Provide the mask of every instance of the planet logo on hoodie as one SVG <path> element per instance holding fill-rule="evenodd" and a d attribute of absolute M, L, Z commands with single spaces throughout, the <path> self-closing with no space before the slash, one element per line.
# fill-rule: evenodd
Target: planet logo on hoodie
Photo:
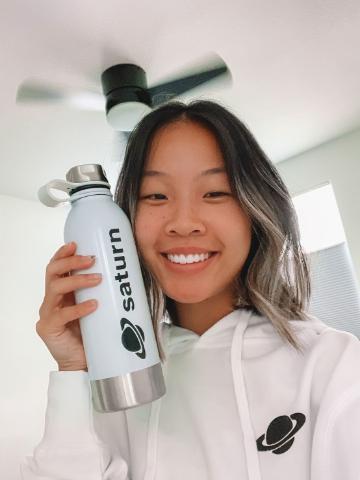
<path fill-rule="evenodd" d="M 306 418 L 304 414 L 300 413 L 295 413 L 289 416 L 286 415 L 277 417 L 270 423 L 265 434 L 261 435 L 256 442 L 258 451 L 266 451 L 270 450 L 275 454 L 281 454 L 290 449 L 295 440 L 294 436 L 299 429 L 304 425 Z"/>
<path fill-rule="evenodd" d="M 133 352 L 140 358 L 142 359 L 146 358 L 146 354 L 144 344 L 145 337 L 142 329 L 139 325 L 135 325 L 125 318 L 121 318 L 120 325 L 122 330 L 122 334 L 121 339 L 123 345 L 128 351 Z"/>

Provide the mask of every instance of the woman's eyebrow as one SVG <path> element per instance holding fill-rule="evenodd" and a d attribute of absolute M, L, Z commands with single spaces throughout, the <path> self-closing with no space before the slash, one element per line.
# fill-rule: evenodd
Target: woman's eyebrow
<path fill-rule="evenodd" d="M 208 169 L 200 173 L 197 177 L 201 177 L 209 175 L 222 173 L 226 173 L 226 171 L 224 167 L 213 167 L 215 168 Z M 143 172 L 143 177 L 147 177 L 164 176 L 168 177 L 170 176 L 168 173 L 160 171 L 154 170 L 147 170 Z"/>

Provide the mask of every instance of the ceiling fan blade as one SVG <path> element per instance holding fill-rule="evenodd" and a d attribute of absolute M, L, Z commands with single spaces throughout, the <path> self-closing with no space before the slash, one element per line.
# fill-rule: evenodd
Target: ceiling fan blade
<path fill-rule="evenodd" d="M 130 131 L 124 131 L 122 132 L 124 140 L 127 143 L 130 136 L 132 132 Z"/>
<path fill-rule="evenodd" d="M 217 56 L 215 64 L 210 68 L 205 69 L 205 66 L 200 72 L 187 75 L 183 77 L 154 86 L 148 89 L 151 96 L 156 104 L 161 103 L 161 97 L 164 97 L 165 100 L 182 94 L 200 85 L 202 85 L 216 78 L 220 79 L 232 79 L 230 71 L 225 63 L 221 58 Z"/>
<path fill-rule="evenodd" d="M 111 155 L 111 161 L 117 163 L 122 163 L 124 156 L 129 137 L 131 133 L 131 131 L 114 131 L 113 139 L 113 143 Z"/>
<path fill-rule="evenodd" d="M 30 103 L 34 104 L 45 103 L 53 104 L 58 103 L 77 108 L 82 110 L 105 111 L 105 101 L 103 95 L 97 92 L 85 90 L 72 90 L 61 87 L 52 86 L 33 81 L 25 81 L 18 88 L 16 96 L 16 103 L 21 104 Z"/>
<path fill-rule="evenodd" d="M 16 99 L 16 103 L 33 102 L 43 102 L 59 101 L 63 100 L 65 97 L 64 93 L 58 88 L 51 87 L 44 85 L 39 84 L 32 82 L 23 82 L 17 90 Z"/>

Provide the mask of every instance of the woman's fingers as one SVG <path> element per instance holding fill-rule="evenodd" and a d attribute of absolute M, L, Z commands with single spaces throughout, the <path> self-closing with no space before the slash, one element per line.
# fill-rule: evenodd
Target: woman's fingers
<path fill-rule="evenodd" d="M 51 323 L 48 323 L 48 327 L 49 331 L 52 327 L 55 330 L 64 328 L 68 323 L 85 316 L 97 309 L 97 302 L 94 298 L 80 303 L 59 309 L 53 316 Z"/>
<path fill-rule="evenodd" d="M 67 244 L 59 248 L 50 261 L 46 268 L 45 281 L 45 294 L 44 299 L 39 311 L 40 316 L 47 316 L 55 309 L 66 305 L 67 306 L 75 303 L 73 291 L 77 289 L 94 283 L 89 282 L 88 275 L 70 275 L 70 272 L 77 270 L 83 270 L 90 267 L 94 264 L 94 260 L 86 256 L 74 255 L 76 244 Z"/>
<path fill-rule="evenodd" d="M 87 268 L 94 264 L 96 258 L 91 258 L 90 256 L 73 255 L 62 258 L 55 259 L 47 265 L 46 271 L 47 281 L 51 281 L 54 277 L 55 278 L 61 277 L 70 272 L 75 270 L 79 270 Z"/>
<path fill-rule="evenodd" d="M 69 302 L 65 302 L 66 295 L 71 294 L 77 290 L 83 288 L 95 286 L 101 281 L 102 277 L 95 277 L 96 274 L 81 274 L 72 276 L 53 279 L 50 283 L 47 291 L 41 313 L 47 312 L 55 309 L 59 307 L 67 306 Z"/>
<path fill-rule="evenodd" d="M 70 244 L 65 244 L 63 245 L 58 249 L 50 260 L 50 262 L 51 262 L 60 258 L 63 258 L 75 252 L 77 246 L 75 242 L 71 242 Z"/>

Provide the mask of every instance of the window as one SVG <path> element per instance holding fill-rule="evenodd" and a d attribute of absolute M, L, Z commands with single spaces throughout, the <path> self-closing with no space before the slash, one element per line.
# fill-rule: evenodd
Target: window
<path fill-rule="evenodd" d="M 310 258 L 310 263 L 312 287 L 312 293 L 309 308 L 309 313 L 319 318 L 331 327 L 350 332 L 360 338 L 360 294 L 355 273 L 344 230 L 332 185 L 329 183 L 318 188 L 293 197 L 293 202 L 298 216 L 302 247 Z"/>

